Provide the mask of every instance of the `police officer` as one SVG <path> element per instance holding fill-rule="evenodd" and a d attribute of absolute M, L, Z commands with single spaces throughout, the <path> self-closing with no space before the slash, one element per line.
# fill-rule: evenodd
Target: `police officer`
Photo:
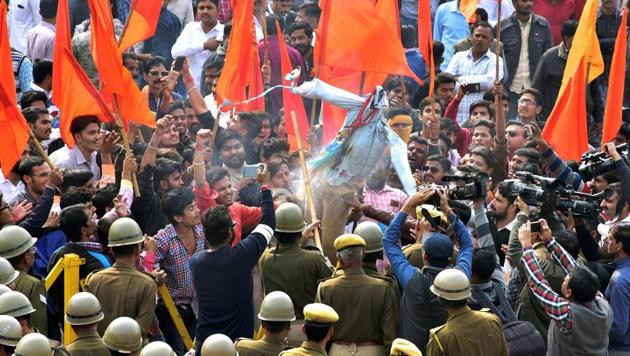
<path fill-rule="evenodd" d="M 150 326 L 154 319 L 156 304 L 157 285 L 151 277 L 138 271 L 135 266 L 140 257 L 141 247 L 144 237 L 139 226 L 133 219 L 124 217 L 118 219 L 111 225 L 108 236 L 109 245 L 115 257 L 115 262 L 112 267 L 90 274 L 86 279 L 84 289 L 97 297 L 100 302 L 105 316 L 103 322 L 99 324 L 98 330 L 101 334 L 115 317 L 125 316 L 135 319 L 142 328 L 143 336 L 147 335 Z"/>
<path fill-rule="evenodd" d="M 325 349 L 326 345 L 332 337 L 333 333 L 333 324 L 339 320 L 339 316 L 333 308 L 327 305 L 318 303 L 313 303 L 305 306 L 303 310 L 305 321 L 302 331 L 306 336 L 306 341 L 302 343 L 301 347 L 282 352 L 280 355 L 285 356 L 327 356 Z"/>
<path fill-rule="evenodd" d="M 31 333 L 23 336 L 17 344 L 15 349 L 14 356 L 51 356 L 54 350 L 50 344 L 48 339 L 43 335 L 38 333 Z"/>
<path fill-rule="evenodd" d="M 16 346 L 18 342 L 22 336 L 22 332 L 21 327 L 18 321 L 14 318 L 10 316 L 6 315 L 0 315 L 0 356 L 7 356 L 12 355 Z"/>
<path fill-rule="evenodd" d="M 258 314 L 264 333 L 262 340 L 254 340 L 242 338 L 238 339 L 235 343 L 236 348 L 240 356 L 275 356 L 287 348 L 287 337 L 291 323 L 296 319 L 294 311 L 294 307 L 290 297 L 286 293 L 279 291 L 275 291 L 266 295 L 262 302 L 260 313 Z"/>
<path fill-rule="evenodd" d="M 307 234 L 316 227 L 313 225 L 306 228 L 302 210 L 295 203 L 284 203 L 275 210 L 276 222 L 275 236 L 277 241 L 277 246 L 268 248 L 262 256 L 260 264 L 262 272 L 263 286 L 266 292 L 285 291 L 293 302 L 297 320 L 292 323 L 288 338 L 290 346 L 299 346 L 304 339 L 301 329 L 303 322 L 303 316 L 302 311 L 305 305 L 314 300 L 319 280 L 330 277 L 332 272 L 332 267 L 325 257 L 319 252 L 300 248 L 300 243 L 303 232 Z"/>
<path fill-rule="evenodd" d="M 0 257 L 7 258 L 15 270 L 19 272 L 19 276 L 15 281 L 15 290 L 22 293 L 27 296 L 31 304 L 36 310 L 31 317 L 31 321 L 34 327 L 42 334 L 47 335 L 48 322 L 47 321 L 46 291 L 44 281 L 27 273 L 33 265 L 35 260 L 35 250 L 34 245 L 38 239 L 32 237 L 28 231 L 21 227 L 17 226 L 6 226 L 0 232 Z"/>
<path fill-rule="evenodd" d="M 24 335 L 36 332 L 38 331 L 32 327 L 31 320 L 31 316 L 35 311 L 27 297 L 21 293 L 16 291 L 10 291 L 0 295 L 0 315 L 8 315 L 17 319 L 21 326 L 23 335 Z"/>
<path fill-rule="evenodd" d="M 0 284 L 0 295 L 1 295 L 7 292 L 11 291 L 12 290 L 8 287 L 4 285 Z"/>
<path fill-rule="evenodd" d="M 72 355 L 82 355 L 89 354 L 95 356 L 110 356 L 109 349 L 105 345 L 97 331 L 98 322 L 104 318 L 100 303 L 96 297 L 90 293 L 86 292 L 81 292 L 72 296 L 68 303 L 65 317 L 65 321 L 70 324 L 77 336 L 76 340 L 67 346 L 68 352 Z"/>
<path fill-rule="evenodd" d="M 498 317 L 489 311 L 473 311 L 467 306 L 467 301 L 471 294 L 470 283 L 465 273 L 457 269 L 445 269 L 438 274 L 430 288 L 431 292 L 438 296 L 440 303 L 446 307 L 448 314 L 448 321 L 443 325 L 431 330 L 426 354 L 430 356 L 445 355 L 466 355 L 505 356 L 509 354 L 501 323 Z"/>
<path fill-rule="evenodd" d="M 422 356 L 421 352 L 416 345 L 406 339 L 398 338 L 392 343 L 392 347 L 390 352 L 390 356 Z"/>
<path fill-rule="evenodd" d="M 236 349 L 230 338 L 223 334 L 213 334 L 207 338 L 202 345 L 201 350 L 201 356 L 238 356 Z"/>
<path fill-rule="evenodd" d="M 155 341 L 148 344 L 144 347 L 140 353 L 140 356 L 176 356 L 175 352 L 172 349 L 167 343 L 160 341 Z"/>
<path fill-rule="evenodd" d="M 0 285 L 8 286 L 12 284 L 18 278 L 20 273 L 14 269 L 14 268 L 8 260 L 0 256 Z"/>
<path fill-rule="evenodd" d="M 397 331 L 398 320 L 396 301 L 388 280 L 366 275 L 362 267 L 365 251 L 366 243 L 360 236 L 353 234 L 345 234 L 338 237 L 334 242 L 334 246 L 337 252 L 337 259 L 344 271 L 343 275 L 331 278 L 320 283 L 315 301 L 327 304 L 334 308 L 339 314 L 341 320 L 335 326 L 332 345 L 330 350 L 331 354 L 342 354 L 381 355 L 388 353 Z"/>
<path fill-rule="evenodd" d="M 141 348 L 143 342 L 141 329 L 139 325 L 135 320 L 128 317 L 120 317 L 113 320 L 107 328 L 105 332 L 102 340 L 109 350 L 112 356 L 125 355 L 137 355 Z"/>

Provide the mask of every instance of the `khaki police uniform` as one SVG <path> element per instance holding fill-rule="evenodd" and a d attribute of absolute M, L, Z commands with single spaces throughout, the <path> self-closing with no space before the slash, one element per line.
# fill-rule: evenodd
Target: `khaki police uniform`
<path fill-rule="evenodd" d="M 15 282 L 15 290 L 25 295 L 29 300 L 31 304 L 36 311 L 31 314 L 31 323 L 34 329 L 35 329 L 40 333 L 44 335 L 48 335 L 47 330 L 48 325 L 47 320 L 47 314 L 46 291 L 44 283 L 42 280 L 20 271 L 18 277 Z"/>
<path fill-rule="evenodd" d="M 153 279 L 147 275 L 138 271 L 133 267 L 121 264 L 116 262 L 112 267 L 90 274 L 86 279 L 84 290 L 97 296 L 105 316 L 99 324 L 98 329 L 99 333 L 103 334 L 110 323 L 118 317 L 125 316 L 136 320 L 142 329 L 143 336 L 147 336 L 149 328 L 155 317 L 157 286 Z"/>
<path fill-rule="evenodd" d="M 488 310 L 476 311 L 471 310 L 468 306 L 464 306 L 449 315 L 446 324 L 431 330 L 426 352 L 427 356 L 440 356 L 444 355 L 455 356 L 477 355 L 490 356 L 508 356 L 509 354 L 501 323 L 498 317 Z"/>
<path fill-rule="evenodd" d="M 310 341 L 306 341 L 302 343 L 301 347 L 292 349 L 282 352 L 278 355 L 285 356 L 327 356 L 325 349 L 321 347 L 318 343 Z"/>
<path fill-rule="evenodd" d="M 361 268 L 345 269 L 343 275 L 326 280 L 321 282 L 316 297 L 316 302 L 323 303 L 331 306 L 339 315 L 339 321 L 334 324 L 333 345 L 330 351 L 330 355 L 349 355 L 353 354 L 366 355 L 382 355 L 388 350 L 396 336 L 398 320 L 396 300 L 388 279 L 367 276 Z"/>
<path fill-rule="evenodd" d="M 77 339 L 65 347 L 71 356 L 110 356 L 111 354 L 109 350 L 102 341 L 101 337 L 99 335 L 96 331 L 90 331 L 77 335 Z"/>
<path fill-rule="evenodd" d="M 261 340 L 255 340 L 244 338 L 240 338 L 235 342 L 235 346 L 240 356 L 275 356 L 288 348 L 287 344 L 284 339 L 267 334 L 265 334 Z"/>

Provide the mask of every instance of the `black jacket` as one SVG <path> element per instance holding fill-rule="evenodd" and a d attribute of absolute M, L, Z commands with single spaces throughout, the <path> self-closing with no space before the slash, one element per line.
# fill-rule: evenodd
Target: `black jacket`
<path fill-rule="evenodd" d="M 504 52 L 508 73 L 506 86 L 510 86 L 515 76 L 518 67 L 522 44 L 521 31 L 521 27 L 515 13 L 501 22 L 501 41 L 504 47 Z M 533 79 L 536 67 L 544 52 L 553 46 L 551 28 L 547 20 L 543 17 L 533 14 L 532 15 L 528 43 L 530 79 Z"/>

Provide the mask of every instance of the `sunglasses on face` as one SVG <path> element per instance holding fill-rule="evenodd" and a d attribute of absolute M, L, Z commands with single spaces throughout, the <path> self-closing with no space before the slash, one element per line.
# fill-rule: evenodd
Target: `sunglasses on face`
<path fill-rule="evenodd" d="M 440 169 L 438 167 L 432 166 L 424 166 L 423 169 L 425 171 L 431 171 L 429 172 L 436 174 L 434 173 L 439 173 Z"/>
<path fill-rule="evenodd" d="M 158 71 L 149 71 L 149 74 L 153 76 L 159 76 L 163 77 L 168 76 L 169 72 L 165 71 L 162 72 Z"/>

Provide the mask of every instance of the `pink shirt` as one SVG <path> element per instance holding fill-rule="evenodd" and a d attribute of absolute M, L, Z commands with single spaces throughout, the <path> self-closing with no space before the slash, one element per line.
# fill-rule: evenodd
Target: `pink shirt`
<path fill-rule="evenodd" d="M 555 5 L 549 0 L 535 0 L 533 6 L 533 11 L 534 13 L 547 19 L 550 24 L 551 28 L 554 45 L 558 45 L 562 41 L 561 30 L 562 24 L 569 19 L 575 19 L 576 5 L 574 0 L 558 0 Z"/>
<path fill-rule="evenodd" d="M 379 210 L 396 213 L 402 208 L 408 196 L 401 190 L 389 186 L 386 184 L 378 193 L 364 185 L 363 192 L 364 204 L 370 205 Z M 362 217 L 360 221 L 372 221 L 374 220 L 364 217 Z"/>

